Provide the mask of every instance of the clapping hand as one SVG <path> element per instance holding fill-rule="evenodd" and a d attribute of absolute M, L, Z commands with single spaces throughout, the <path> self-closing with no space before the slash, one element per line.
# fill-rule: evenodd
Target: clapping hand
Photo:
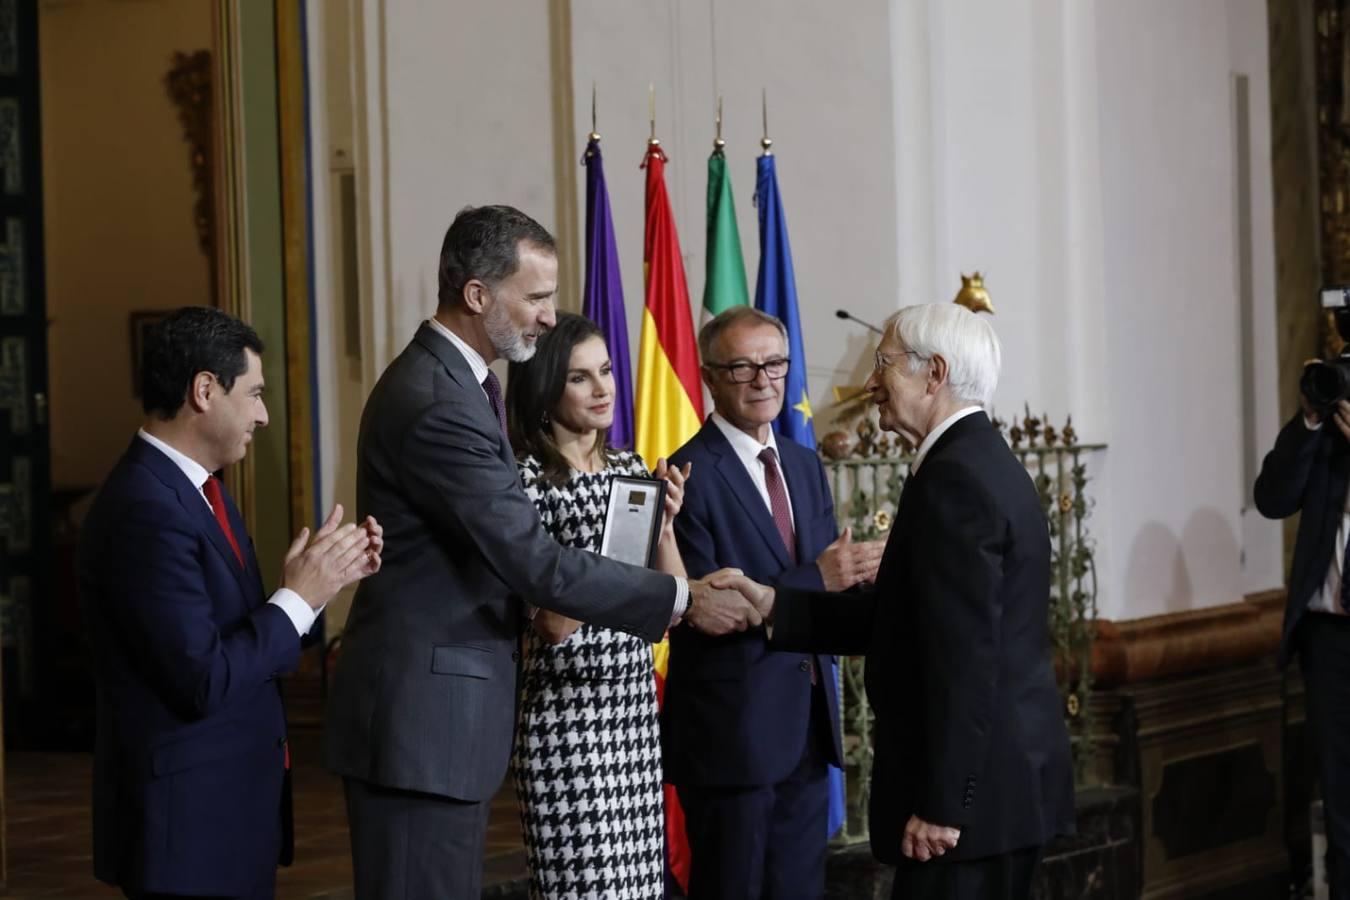
<path fill-rule="evenodd" d="M 817 560 L 825 589 L 832 592 L 843 591 L 857 584 L 874 581 L 885 547 L 885 541 L 877 540 L 854 543 L 852 539 L 851 527 L 846 527 L 843 533 L 832 543 L 823 550 Z"/>
<path fill-rule="evenodd" d="M 383 529 L 372 516 L 359 525 L 354 523 L 342 524 L 343 506 L 337 504 L 311 540 L 309 527 L 302 528 L 290 547 L 284 559 L 281 586 L 293 590 L 314 610 L 322 609 L 342 588 L 379 571 L 383 544 Z"/>
<path fill-rule="evenodd" d="M 667 486 L 665 494 L 663 532 L 671 528 L 674 519 L 682 507 L 684 485 L 691 472 L 692 462 L 687 462 L 682 468 L 672 467 L 665 458 L 659 458 L 653 472 L 653 478 L 666 480 Z"/>

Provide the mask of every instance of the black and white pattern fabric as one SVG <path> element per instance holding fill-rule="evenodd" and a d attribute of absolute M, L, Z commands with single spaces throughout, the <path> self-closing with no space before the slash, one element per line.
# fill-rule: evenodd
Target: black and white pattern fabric
<path fill-rule="evenodd" d="M 585 623 L 560 644 L 552 645 L 528 631 L 519 723 L 512 768 L 520 808 L 530 876 L 531 897 L 537 900 L 581 900 L 585 898 L 655 900 L 664 896 L 663 808 L 658 715 L 651 645 L 642 639 Z M 556 488 L 543 480 L 541 464 L 531 455 L 519 462 L 523 486 L 536 505 L 546 530 L 562 544 L 595 551 L 599 548 L 611 478 L 617 475 L 649 475 L 639 456 L 627 451 L 614 454 L 607 469 L 598 473 L 572 472 L 568 484 Z"/>

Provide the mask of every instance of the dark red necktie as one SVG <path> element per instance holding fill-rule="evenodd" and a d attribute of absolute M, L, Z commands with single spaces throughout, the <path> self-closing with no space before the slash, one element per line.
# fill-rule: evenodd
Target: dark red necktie
<path fill-rule="evenodd" d="M 766 487 L 769 495 L 773 519 L 787 550 L 788 557 L 794 565 L 797 561 L 795 537 L 787 494 L 777 462 L 775 451 L 769 447 L 765 447 L 760 453 L 758 457 L 764 466 Z M 810 681 L 813 686 L 819 682 L 815 657 L 808 657 Z"/>
<path fill-rule="evenodd" d="M 773 519 L 782 539 L 790 559 L 794 564 L 797 560 L 794 532 L 788 498 L 780 472 L 774 450 L 767 446 L 760 453 L 758 457 L 764 466 L 767 491 L 769 495 Z"/>
<path fill-rule="evenodd" d="M 230 524 L 220 481 L 212 474 L 203 485 L 203 491 L 226 538 L 232 548 L 241 568 L 244 567 L 244 558 Z"/>
<path fill-rule="evenodd" d="M 506 439 L 508 434 L 506 414 L 500 382 L 495 373 L 489 371 L 482 384 L 492 407 L 497 416 L 503 437 Z"/>

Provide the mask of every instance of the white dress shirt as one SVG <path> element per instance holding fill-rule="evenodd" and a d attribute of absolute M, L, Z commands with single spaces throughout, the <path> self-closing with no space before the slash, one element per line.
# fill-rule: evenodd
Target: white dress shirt
<path fill-rule="evenodd" d="M 982 411 L 982 406 L 973 405 L 962 408 L 942 421 L 926 436 L 917 449 L 914 461 L 911 463 L 910 470 L 911 475 L 917 472 L 923 460 L 932 447 L 943 434 L 958 421 L 970 415 Z"/>
<path fill-rule="evenodd" d="M 143 429 L 138 429 L 137 436 L 163 453 L 179 468 L 192 484 L 214 517 L 215 513 L 204 493 L 203 486 L 211 474 L 194 460 Z M 269 598 L 268 603 L 277 606 L 286 614 L 300 636 L 308 634 L 318 614 L 292 589 L 281 587 Z"/>
<path fill-rule="evenodd" d="M 1348 612 L 1341 606 L 1340 599 L 1345 567 L 1345 552 L 1350 533 L 1350 490 L 1347 490 L 1347 495 L 1343 503 L 1328 571 L 1321 590 L 1313 594 L 1308 603 L 1308 610 L 1344 616 Z M 1305 427 L 1312 431 L 1319 431 L 1324 423 L 1320 422 L 1314 425 L 1304 416 Z"/>
<path fill-rule="evenodd" d="M 768 439 L 765 443 L 760 443 L 757 439 L 731 424 L 715 410 L 709 418 L 725 437 L 750 477 L 771 516 L 773 512 L 771 499 L 766 482 L 765 466 L 759 455 L 766 447 L 772 449 L 777 460 L 784 493 L 788 500 L 789 515 L 795 532 L 795 518 L 785 476 L 782 473 L 782 462 L 773 430 L 769 428 Z"/>
<path fill-rule="evenodd" d="M 479 353 L 466 342 L 434 317 L 427 320 L 427 324 L 435 331 L 447 339 L 455 349 L 459 351 L 469 366 L 481 388 L 490 369 Z M 689 597 L 689 587 L 686 579 L 678 576 L 674 576 L 676 583 L 676 597 L 671 620 L 672 625 L 681 618 L 688 607 Z"/>

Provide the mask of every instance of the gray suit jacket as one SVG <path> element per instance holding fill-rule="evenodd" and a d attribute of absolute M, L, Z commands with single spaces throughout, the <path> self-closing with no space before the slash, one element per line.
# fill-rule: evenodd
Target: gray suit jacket
<path fill-rule="evenodd" d="M 517 467 L 489 403 L 460 352 L 426 324 L 375 385 L 363 412 L 358 447 L 357 516 L 375 515 L 386 531 L 382 571 L 361 583 L 348 621 L 326 708 L 327 763 L 336 773 L 382 785 L 473 801 L 490 799 L 504 778 L 512 741 L 516 706 L 518 646 L 525 602 L 657 641 L 670 622 L 676 590 L 672 576 L 620 564 L 583 551 L 562 547 L 542 529 L 536 510 L 520 485 Z"/>

